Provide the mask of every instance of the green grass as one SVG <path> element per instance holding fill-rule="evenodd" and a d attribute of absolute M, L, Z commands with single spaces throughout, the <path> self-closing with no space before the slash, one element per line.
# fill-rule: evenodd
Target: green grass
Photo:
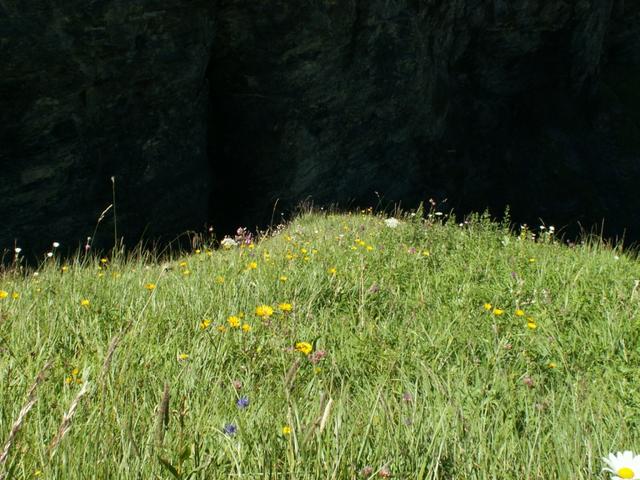
<path fill-rule="evenodd" d="M 612 451 L 638 448 L 640 437 L 639 262 L 594 241 L 570 249 L 548 238 L 533 242 L 528 234 L 517 236 L 483 218 L 475 218 L 465 226 L 407 216 L 396 229 L 386 227 L 382 217 L 367 214 L 335 215 L 308 214 L 250 248 L 195 252 L 163 264 L 146 257 L 112 258 L 103 267 L 96 258 L 70 263 L 65 272 L 55 260 L 40 267 L 38 276 L 9 273 L 0 279 L 0 289 L 10 294 L 0 301 L 0 449 L 4 444 L 35 379 L 47 362 L 53 362 L 35 391 L 35 404 L 23 422 L 4 465 L 9 478 L 208 478 L 362 478 L 361 469 L 372 466 L 371 479 L 385 466 L 395 478 L 456 479 L 603 479 L 601 457 Z M 55 440 L 63 416 L 84 386 L 67 434 Z M 315 364 L 294 347 L 297 342 L 308 342 L 327 356 Z M 257 305 L 272 305 L 275 313 L 266 321 L 255 315 Z M 238 314 L 252 329 L 231 328 L 226 318 Z M 240 396 L 249 397 L 249 407 L 240 410 L 235 403 Z M 164 384 L 168 385 L 167 417 L 162 414 Z M 230 422 L 238 427 L 234 437 L 222 432 Z M 277 304 L 292 303 L 291 313 L 281 313 Z"/>

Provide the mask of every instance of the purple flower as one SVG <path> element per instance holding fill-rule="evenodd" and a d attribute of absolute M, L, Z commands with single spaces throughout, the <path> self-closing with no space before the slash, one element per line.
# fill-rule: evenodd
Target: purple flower
<path fill-rule="evenodd" d="M 237 426 L 232 423 L 228 423 L 224 425 L 223 431 L 226 435 L 233 436 L 237 433 Z"/>
<path fill-rule="evenodd" d="M 243 409 L 248 407 L 250 402 L 248 397 L 246 396 L 241 396 L 241 397 L 237 399 L 236 404 L 239 409 Z"/>
<path fill-rule="evenodd" d="M 322 350 L 317 350 L 308 356 L 309 361 L 314 365 L 318 363 L 323 360 L 326 356 L 327 355 L 326 351 Z"/>

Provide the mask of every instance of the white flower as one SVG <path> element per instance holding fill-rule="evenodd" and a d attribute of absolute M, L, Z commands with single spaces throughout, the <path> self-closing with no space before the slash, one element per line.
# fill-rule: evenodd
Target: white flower
<path fill-rule="evenodd" d="M 45 255 L 49 258 L 53 257 L 53 253 L 51 252 L 49 252 Z"/>
<path fill-rule="evenodd" d="M 53 246 L 54 249 L 59 247 L 60 245 L 60 243 L 58 242 L 53 242 L 52 246 Z"/>
<path fill-rule="evenodd" d="M 16 254 L 18 254 L 23 250 L 19 247 L 16 247 L 14 251 L 15 251 Z"/>
<path fill-rule="evenodd" d="M 229 249 L 234 247 L 238 245 L 238 243 L 233 239 L 229 237 L 225 237 L 221 242 L 221 246 L 226 249 Z"/>
<path fill-rule="evenodd" d="M 607 466 L 602 470 L 612 473 L 612 480 L 635 480 L 640 479 L 640 455 L 636 455 L 631 451 L 626 451 L 622 452 L 612 453 L 602 459 Z"/>
<path fill-rule="evenodd" d="M 394 228 L 396 228 L 400 223 L 398 220 L 392 217 L 390 218 L 384 220 L 384 221 L 387 227 Z"/>

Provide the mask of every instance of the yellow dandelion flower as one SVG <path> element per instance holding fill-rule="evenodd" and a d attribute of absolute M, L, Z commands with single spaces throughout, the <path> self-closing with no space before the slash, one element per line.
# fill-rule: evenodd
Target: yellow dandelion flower
<path fill-rule="evenodd" d="M 156 289 L 156 284 L 152 283 L 148 283 L 143 287 L 146 289 L 150 291 L 152 291 Z"/>
<path fill-rule="evenodd" d="M 367 251 L 373 251 L 374 249 L 374 247 L 370 245 L 369 244 L 366 248 Z"/>
<path fill-rule="evenodd" d="M 184 268 L 188 266 L 186 265 L 188 265 L 186 261 L 182 261 L 179 263 L 179 267 Z"/>
<path fill-rule="evenodd" d="M 279 305 L 279 309 L 283 312 L 291 312 L 293 308 L 293 306 L 289 303 L 280 303 Z"/>
<path fill-rule="evenodd" d="M 334 267 L 332 267 L 328 269 L 328 273 L 331 275 L 336 275 L 337 273 L 337 269 Z"/>
<path fill-rule="evenodd" d="M 553 362 L 551 362 L 548 364 L 548 368 L 553 369 L 555 369 L 557 366 L 557 364 Z"/>
<path fill-rule="evenodd" d="M 302 248 L 301 251 L 302 254 L 306 255 L 308 252 L 309 251 L 305 248 Z"/>
<path fill-rule="evenodd" d="M 248 270 L 253 270 L 258 268 L 258 266 L 257 262 L 253 261 L 248 264 L 246 268 Z"/>
<path fill-rule="evenodd" d="M 242 326 L 242 330 L 246 333 L 250 331 L 251 331 L 251 326 L 249 324 L 245 323 Z"/>
<path fill-rule="evenodd" d="M 200 249 L 196 249 L 195 252 L 195 254 L 200 254 L 201 252 L 201 250 Z"/>
<path fill-rule="evenodd" d="M 538 329 L 537 328 L 537 324 L 534 322 L 533 321 L 529 321 L 527 324 L 527 327 L 532 330 Z"/>
<path fill-rule="evenodd" d="M 0 299 L 8 298 L 9 294 L 8 292 L 4 290 L 0 290 Z"/>
<path fill-rule="evenodd" d="M 255 312 L 257 316 L 266 318 L 272 315 L 274 311 L 272 307 L 268 305 L 261 305 L 257 307 L 256 308 Z"/>
<path fill-rule="evenodd" d="M 297 342 L 295 345 L 295 350 L 296 350 L 306 355 L 310 354 L 313 348 L 311 344 L 307 342 Z"/>
<path fill-rule="evenodd" d="M 68 271 L 68 266 L 64 265 L 66 266 L 62 266 L 61 269 L 61 271 L 64 272 Z"/>
<path fill-rule="evenodd" d="M 288 426 L 286 425 L 282 427 L 281 431 L 282 435 L 290 435 L 292 431 L 292 429 Z"/>
<path fill-rule="evenodd" d="M 207 319 L 209 318 L 202 320 L 199 325 L 201 330 L 204 330 L 208 328 L 211 324 L 211 319 Z"/>
<path fill-rule="evenodd" d="M 288 277 L 283 275 L 279 277 L 279 280 L 282 282 L 286 282 L 288 279 Z"/>
<path fill-rule="evenodd" d="M 504 314 L 504 310 L 503 309 L 495 308 L 493 310 L 493 314 L 497 316 L 499 316 Z"/>
<path fill-rule="evenodd" d="M 291 253 L 287 253 L 286 255 L 286 259 L 289 260 L 293 260 L 294 258 L 294 257 Z"/>
<path fill-rule="evenodd" d="M 484 309 L 488 311 L 492 309 L 492 305 L 489 303 L 484 303 L 483 308 L 484 306 Z"/>
<path fill-rule="evenodd" d="M 88 299 L 82 299 L 80 302 L 81 306 L 88 307 L 90 304 L 90 300 Z"/>
<path fill-rule="evenodd" d="M 185 353 L 181 353 L 177 355 L 177 360 L 180 361 L 184 361 L 188 359 L 189 358 L 189 354 Z"/>
<path fill-rule="evenodd" d="M 216 279 L 216 283 L 219 284 L 224 284 L 225 280 L 223 276 L 217 276 Z"/>
<path fill-rule="evenodd" d="M 65 377 L 65 381 L 64 379 L 65 384 L 69 384 L 73 382 L 73 381 L 72 377 L 69 376 Z"/>
<path fill-rule="evenodd" d="M 108 263 L 108 259 L 106 258 L 101 258 L 100 261 L 101 264 L 105 264 Z"/>
<path fill-rule="evenodd" d="M 255 249 L 255 244 L 251 243 L 252 244 L 249 244 L 248 248 L 251 250 Z"/>
<path fill-rule="evenodd" d="M 236 328 L 240 327 L 240 322 L 241 324 L 240 318 L 237 317 L 239 316 L 232 315 L 227 318 L 227 321 L 232 328 Z"/>
<path fill-rule="evenodd" d="M 222 333 L 226 332 L 227 330 L 227 328 L 223 325 L 219 325 L 217 328 L 218 331 Z"/>
<path fill-rule="evenodd" d="M 525 312 L 523 310 L 519 309 L 518 308 L 515 312 L 515 315 L 520 317 L 525 315 Z"/>
<path fill-rule="evenodd" d="M 77 367 L 73 369 L 71 373 L 75 378 L 76 375 L 77 377 L 80 372 L 79 367 L 78 369 Z"/>

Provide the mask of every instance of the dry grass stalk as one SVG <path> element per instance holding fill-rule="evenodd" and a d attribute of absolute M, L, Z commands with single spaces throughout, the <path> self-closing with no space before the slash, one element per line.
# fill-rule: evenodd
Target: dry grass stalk
<path fill-rule="evenodd" d="M 46 371 L 51 367 L 52 362 L 48 361 L 43 368 L 37 375 L 35 380 L 28 391 L 26 404 L 22 407 L 16 419 L 13 424 L 8 438 L 0 455 L 0 466 L 5 463 L 16 436 L 20 430 L 27 415 L 37 401 L 36 389 L 42 382 L 44 380 Z M 4 473 L 0 478 L 0 479 L 4 478 Z"/>
<path fill-rule="evenodd" d="M 165 431 L 168 427 L 169 421 L 169 409 L 170 395 L 169 384 L 165 383 L 162 397 L 159 405 L 158 412 L 157 424 L 156 437 L 156 444 L 158 448 L 162 447 Z"/>
<path fill-rule="evenodd" d="M 320 432 L 324 429 L 333 401 L 331 398 L 327 399 L 327 392 L 322 392 L 319 404 L 320 408 L 318 409 L 323 413 L 314 420 L 312 424 L 307 428 L 307 432 L 303 440 L 304 444 L 308 442 L 318 427 L 320 426 Z"/>
<path fill-rule="evenodd" d="M 71 403 L 68 411 L 63 416 L 63 418 L 56 435 L 49 446 L 49 452 L 50 458 L 54 454 L 56 449 L 61 441 L 71 428 L 71 422 L 75 414 L 80 401 L 87 393 L 89 388 L 89 382 L 85 382 L 79 392 Z"/>
<path fill-rule="evenodd" d="M 292 365 L 288 371 L 285 377 L 284 381 L 285 387 L 287 390 L 291 388 L 296 375 L 298 370 L 300 366 L 300 359 L 296 359 L 296 360 Z"/>

